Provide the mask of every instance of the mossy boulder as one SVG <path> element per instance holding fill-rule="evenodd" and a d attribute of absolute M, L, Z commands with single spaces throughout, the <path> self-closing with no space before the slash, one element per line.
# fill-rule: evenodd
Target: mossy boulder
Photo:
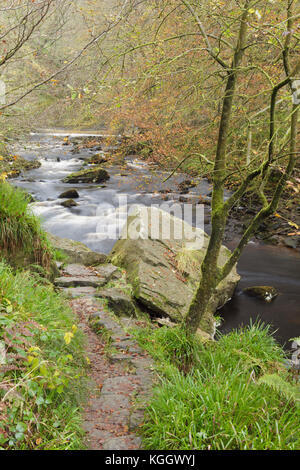
<path fill-rule="evenodd" d="M 107 257 L 105 254 L 94 252 L 87 247 L 87 246 L 80 242 L 69 239 L 59 237 L 48 233 L 48 238 L 53 247 L 63 253 L 67 258 L 68 263 L 75 263 L 82 264 L 86 266 L 95 266 L 106 262 Z"/>
<path fill-rule="evenodd" d="M 167 317 L 176 322 L 181 322 L 187 312 L 200 279 L 201 273 L 201 264 L 205 255 L 209 240 L 208 235 L 200 229 L 195 229 L 181 220 L 159 209 L 138 207 L 135 213 L 129 216 L 126 226 L 109 256 L 112 263 L 126 270 L 128 282 L 132 285 L 133 297 L 148 309 L 156 314 Z M 240 278 L 235 267 L 225 280 L 221 282 L 212 298 L 202 319 L 200 327 L 205 333 L 214 334 L 214 323 L 213 314 L 231 298 L 237 283 Z M 219 258 L 218 266 L 223 266 L 230 256 L 230 252 L 226 247 L 222 247 Z M 137 238 L 137 232 L 142 233 L 142 237 Z M 170 227 L 170 234 L 168 234 L 168 227 Z M 184 233 L 180 238 L 180 231 Z"/>
<path fill-rule="evenodd" d="M 107 171 L 104 169 L 100 167 L 92 167 L 94 168 L 85 169 L 69 175 L 65 178 L 63 180 L 64 183 L 76 184 L 79 183 L 101 183 L 107 181 L 110 177 Z"/>

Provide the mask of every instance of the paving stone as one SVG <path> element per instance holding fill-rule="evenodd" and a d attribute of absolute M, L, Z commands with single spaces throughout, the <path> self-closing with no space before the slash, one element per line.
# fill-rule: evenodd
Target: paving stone
<path fill-rule="evenodd" d="M 108 366 L 122 375 L 105 378 L 102 388 L 96 387 L 94 392 L 91 386 L 91 397 L 88 406 L 89 411 L 88 418 L 84 425 L 87 435 L 87 445 L 89 449 L 118 450 L 141 449 L 141 439 L 134 433 L 144 421 L 144 412 L 148 399 L 151 395 L 155 375 L 151 372 L 152 362 L 145 351 L 139 346 L 132 335 L 126 333 L 123 329 L 135 326 L 141 326 L 141 322 L 132 318 L 122 318 L 122 326 L 112 318 L 110 314 L 103 310 L 100 303 L 92 295 L 99 295 L 93 286 L 79 286 L 67 289 L 72 296 L 85 295 L 83 309 L 88 311 L 92 306 L 98 310 L 88 317 L 91 328 L 96 332 L 104 327 L 110 334 L 112 347 L 118 351 L 111 354 L 107 360 L 112 364 L 116 364 L 118 367 Z M 75 274 L 80 272 L 79 267 L 70 265 L 68 273 L 71 277 L 64 276 L 67 283 L 69 279 L 80 279 Z M 92 364 L 99 362 L 99 353 L 91 351 L 89 355 Z M 90 271 L 84 278 L 86 283 L 95 277 L 101 281 L 101 277 Z M 108 267 L 106 274 L 113 275 L 116 269 Z M 136 396 L 139 404 L 134 405 Z M 134 370 L 129 374 L 130 369 Z"/>
<path fill-rule="evenodd" d="M 125 334 L 122 328 L 114 321 L 104 313 L 102 312 L 96 312 L 98 313 L 93 313 L 90 317 L 91 321 L 93 322 L 95 321 L 98 327 L 102 327 L 107 329 L 111 331 L 115 336 L 120 337 Z"/>
<path fill-rule="evenodd" d="M 64 288 L 66 294 L 70 297 L 74 298 L 84 296 L 94 296 L 96 292 L 96 289 L 93 287 L 76 287 L 72 288 Z"/>
<path fill-rule="evenodd" d="M 121 354 L 122 353 L 118 354 L 117 353 L 109 356 L 108 359 L 111 364 L 121 364 L 125 366 L 131 366 L 132 364 L 131 358 L 129 355 Z"/>
<path fill-rule="evenodd" d="M 95 273 L 90 269 L 80 264 L 69 264 L 63 268 L 63 271 L 65 275 L 73 277 L 84 277 L 95 276 Z"/>
<path fill-rule="evenodd" d="M 112 434 L 110 432 L 103 430 L 97 429 L 93 429 L 89 435 L 89 439 L 86 439 L 86 443 L 90 451 L 91 450 L 99 450 L 99 442 L 105 441 L 111 438 Z"/>
<path fill-rule="evenodd" d="M 93 287 L 97 288 L 99 285 L 99 278 L 96 276 L 77 277 L 73 277 L 69 276 L 71 277 L 62 277 L 55 279 L 55 285 L 59 287 Z"/>
<path fill-rule="evenodd" d="M 123 450 L 136 449 L 140 449 L 141 445 L 141 438 L 138 437 L 134 435 L 128 435 L 128 436 L 112 438 L 107 440 L 103 443 L 103 450 Z"/>
<path fill-rule="evenodd" d="M 98 409 L 100 409 L 107 412 L 117 412 L 122 410 L 123 409 L 127 409 L 127 411 L 130 407 L 130 396 L 124 394 L 120 394 L 112 393 L 113 394 L 109 394 L 103 395 L 92 403 L 93 408 L 100 410 Z"/>
<path fill-rule="evenodd" d="M 129 409 L 123 409 L 119 410 L 116 410 L 112 412 L 107 412 L 107 416 L 103 420 L 102 424 L 109 426 L 111 430 L 112 425 L 122 429 L 118 429 L 120 430 L 125 429 L 129 429 L 130 411 Z M 103 416 L 103 411 L 99 409 L 99 414 L 101 411 L 101 416 Z M 104 413 L 106 413 L 105 410 Z"/>
<path fill-rule="evenodd" d="M 148 369 L 148 370 L 152 368 L 153 366 L 153 361 L 146 356 L 141 356 L 141 355 L 138 357 L 136 357 L 132 359 L 132 362 L 136 369 L 138 370 L 142 369 L 143 370 Z"/>
<path fill-rule="evenodd" d="M 126 390 L 132 391 L 132 392 L 138 388 L 140 384 L 139 378 L 138 380 L 136 376 L 137 375 L 125 375 L 127 376 L 122 376 L 110 378 L 106 379 L 102 388 L 101 392 L 101 396 L 103 395 L 122 392 L 122 390 L 124 394 Z"/>
<path fill-rule="evenodd" d="M 127 352 L 131 354 L 138 354 L 142 352 L 142 350 L 139 346 L 138 347 L 134 341 L 126 340 L 128 341 L 120 341 L 118 342 L 114 341 L 112 345 L 116 348 Z"/>
<path fill-rule="evenodd" d="M 112 334 L 111 337 L 114 343 L 123 342 L 131 342 L 132 340 L 132 336 L 128 335 L 129 336 L 123 336 L 124 332 L 122 329 L 121 333 L 123 334 Z"/>

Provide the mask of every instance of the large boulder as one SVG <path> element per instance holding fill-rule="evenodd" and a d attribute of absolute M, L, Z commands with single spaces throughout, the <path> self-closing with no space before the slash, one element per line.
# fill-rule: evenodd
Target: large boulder
<path fill-rule="evenodd" d="M 107 257 L 105 254 L 94 252 L 81 242 L 59 237 L 52 234 L 48 233 L 48 238 L 55 249 L 61 251 L 67 258 L 68 263 L 75 263 L 82 264 L 86 266 L 95 266 L 106 262 Z"/>
<path fill-rule="evenodd" d="M 112 263 L 125 269 L 127 273 L 127 280 L 132 286 L 133 296 L 150 311 L 164 317 L 169 317 L 172 321 L 179 322 L 183 319 L 187 312 L 200 279 L 201 273 L 201 266 L 209 241 L 208 235 L 202 229 L 195 229 L 185 222 L 159 209 L 140 207 L 136 207 L 134 214 L 128 217 L 127 224 L 109 256 Z M 210 301 L 205 314 L 202 319 L 200 326 L 202 330 L 210 334 L 214 333 L 214 321 L 213 316 L 217 309 L 224 305 L 232 296 L 237 283 L 240 279 L 235 267 L 225 280 L 220 283 Z M 221 250 L 218 262 L 219 266 L 223 266 L 230 255 L 230 251 L 224 245 Z M 170 235 L 167 233 L 170 226 Z M 184 235 L 180 236 L 181 230 Z"/>

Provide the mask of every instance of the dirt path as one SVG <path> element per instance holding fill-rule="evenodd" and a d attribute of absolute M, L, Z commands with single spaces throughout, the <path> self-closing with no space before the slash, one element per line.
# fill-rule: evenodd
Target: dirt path
<path fill-rule="evenodd" d="M 145 405 L 152 389 L 153 377 L 151 370 L 151 360 L 136 343 L 133 337 L 123 329 L 129 326 L 134 326 L 135 320 L 125 318 L 118 323 L 110 314 L 106 312 L 98 301 L 91 296 L 72 299 L 71 306 L 80 319 L 80 326 L 87 338 L 87 355 L 91 362 L 89 375 L 90 379 L 90 395 L 84 411 L 84 428 L 86 432 L 86 440 L 87 448 L 93 450 L 136 450 L 141 448 L 141 439 L 138 434 L 139 428 L 143 422 Z"/>

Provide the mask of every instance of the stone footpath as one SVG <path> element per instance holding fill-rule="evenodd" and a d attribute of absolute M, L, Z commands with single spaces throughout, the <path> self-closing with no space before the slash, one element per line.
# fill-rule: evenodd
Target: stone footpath
<path fill-rule="evenodd" d="M 89 375 L 90 379 L 90 396 L 84 411 L 84 428 L 86 432 L 86 443 L 88 448 L 94 450 L 136 450 L 141 448 L 141 441 L 138 431 L 144 419 L 144 411 L 152 390 L 154 379 L 151 359 L 138 345 L 134 338 L 127 330 L 133 327 L 142 327 L 144 323 L 133 318 L 121 317 L 117 318 L 106 310 L 101 303 L 95 296 L 100 297 L 97 288 L 107 283 L 115 273 L 116 269 L 113 265 L 105 265 L 94 268 L 89 268 L 74 264 L 63 267 L 60 277 L 56 280 L 55 284 L 63 289 L 71 299 L 71 306 L 80 319 L 79 325 L 88 339 L 87 354 L 91 363 Z"/>

